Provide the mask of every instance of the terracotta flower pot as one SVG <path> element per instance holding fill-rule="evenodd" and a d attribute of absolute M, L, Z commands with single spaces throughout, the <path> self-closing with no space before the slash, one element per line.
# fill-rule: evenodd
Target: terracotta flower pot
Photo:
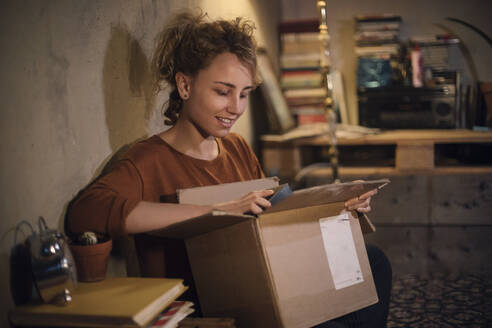
<path fill-rule="evenodd" d="M 93 245 L 79 245 L 71 244 L 70 249 L 74 258 L 77 269 L 78 281 L 83 282 L 92 282 L 104 280 L 106 275 L 110 252 L 112 248 L 112 239 L 107 240 L 107 241 Z"/>

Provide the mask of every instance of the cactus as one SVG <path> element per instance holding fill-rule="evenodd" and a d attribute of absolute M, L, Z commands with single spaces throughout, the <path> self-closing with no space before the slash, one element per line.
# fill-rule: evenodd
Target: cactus
<path fill-rule="evenodd" d="M 88 231 L 83 233 L 79 236 L 78 241 L 81 245 L 93 245 L 98 243 L 98 239 L 95 233 L 93 232 Z"/>

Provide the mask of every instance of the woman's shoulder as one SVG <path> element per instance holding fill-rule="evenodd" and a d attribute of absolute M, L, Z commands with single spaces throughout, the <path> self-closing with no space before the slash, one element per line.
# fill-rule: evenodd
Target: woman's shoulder
<path fill-rule="evenodd" d="M 242 166 L 245 172 L 250 172 L 249 179 L 252 179 L 264 177 L 259 163 L 256 155 L 253 150 L 248 143 L 243 137 L 238 134 L 234 133 L 229 133 L 226 137 L 222 138 L 223 149 L 229 158 L 233 158 L 238 163 L 239 167 Z"/>
<path fill-rule="evenodd" d="M 230 145 L 238 147 L 248 147 L 249 149 L 249 146 L 245 139 L 240 135 L 236 133 L 232 132 L 231 131 L 228 135 L 222 138 L 222 141 L 225 146 L 229 146 Z"/>
<path fill-rule="evenodd" d="M 231 132 L 227 136 L 222 138 L 223 147 L 227 152 L 235 154 L 241 157 L 247 156 L 249 158 L 254 157 L 254 153 L 252 149 L 246 140 L 240 135 L 236 133 Z"/>
<path fill-rule="evenodd" d="M 122 158 L 123 159 L 129 160 L 135 163 L 146 161 L 150 160 L 157 157 L 157 156 L 161 156 L 162 152 L 166 152 L 167 146 L 158 135 L 154 135 L 144 140 L 138 140 L 133 143 L 126 152 Z"/>

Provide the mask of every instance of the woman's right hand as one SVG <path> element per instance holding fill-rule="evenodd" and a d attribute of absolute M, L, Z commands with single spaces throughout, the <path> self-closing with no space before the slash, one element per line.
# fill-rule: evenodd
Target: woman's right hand
<path fill-rule="evenodd" d="M 275 192 L 272 190 L 268 190 L 254 191 L 249 193 L 238 200 L 215 204 L 213 206 L 214 209 L 230 213 L 241 214 L 248 213 L 258 214 L 262 213 L 264 209 L 269 208 L 272 204 L 265 198 L 272 195 Z"/>

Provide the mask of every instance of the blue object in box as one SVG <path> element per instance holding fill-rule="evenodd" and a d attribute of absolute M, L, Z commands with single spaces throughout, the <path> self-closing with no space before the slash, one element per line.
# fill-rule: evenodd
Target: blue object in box
<path fill-rule="evenodd" d="M 391 65 L 389 60 L 377 58 L 369 58 L 361 57 L 358 58 L 357 81 L 358 88 L 375 88 L 389 86 L 391 85 L 392 73 Z"/>
<path fill-rule="evenodd" d="M 279 186 L 273 189 L 275 193 L 268 198 L 272 206 L 291 195 L 292 191 L 289 185 L 287 183 Z"/>

